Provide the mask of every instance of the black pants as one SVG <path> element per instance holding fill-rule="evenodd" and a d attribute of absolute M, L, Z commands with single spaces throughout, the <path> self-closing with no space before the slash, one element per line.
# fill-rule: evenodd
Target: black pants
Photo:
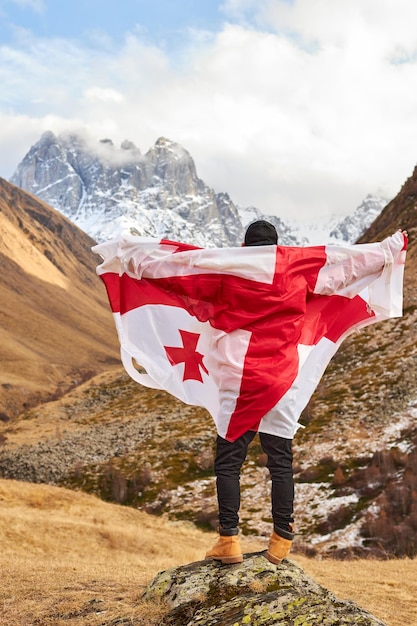
<path fill-rule="evenodd" d="M 247 454 L 248 446 L 256 434 L 254 431 L 249 431 L 234 442 L 230 442 L 218 436 L 217 443 L 216 457 L 214 466 L 216 481 L 219 512 L 219 524 L 222 529 L 236 529 L 239 521 L 238 513 L 240 506 L 240 471 Z M 293 521 L 294 484 L 292 462 L 292 440 L 264 433 L 259 433 L 260 443 L 268 458 L 267 465 L 270 472 L 272 483 L 271 494 L 272 516 L 275 530 L 280 529 L 288 530 Z"/>

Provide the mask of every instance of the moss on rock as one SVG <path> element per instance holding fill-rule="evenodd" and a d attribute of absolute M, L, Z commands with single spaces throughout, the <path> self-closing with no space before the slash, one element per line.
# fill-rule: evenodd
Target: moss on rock
<path fill-rule="evenodd" d="M 285 560 L 278 566 L 271 564 L 264 556 L 264 552 L 245 555 L 243 563 L 225 566 L 215 561 L 201 561 L 159 573 L 148 586 L 143 596 L 148 601 L 164 601 L 169 612 L 164 623 L 170 626 L 286 626 L 315 626 L 319 624 L 326 626 L 384 626 L 383 622 L 352 602 L 340 600 L 305 574 L 301 568 L 290 560 Z"/>

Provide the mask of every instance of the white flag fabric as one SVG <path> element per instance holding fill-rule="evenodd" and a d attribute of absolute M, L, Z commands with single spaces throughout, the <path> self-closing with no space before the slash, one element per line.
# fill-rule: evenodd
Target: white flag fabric
<path fill-rule="evenodd" d="M 300 415 L 315 389 L 328 363 L 346 336 L 355 330 L 378 321 L 402 315 L 402 289 L 407 237 L 400 231 L 378 243 L 339 246 L 289 247 L 271 245 L 220 249 L 202 249 L 172 241 L 128 236 L 96 246 L 92 249 L 104 259 L 96 271 L 105 283 L 121 346 L 121 358 L 126 370 L 133 379 L 146 386 L 163 389 L 187 403 L 205 407 L 213 417 L 219 434 L 231 442 L 248 430 L 258 430 L 291 439 L 296 432 Z M 139 373 L 133 362 L 143 367 L 146 373 Z"/>

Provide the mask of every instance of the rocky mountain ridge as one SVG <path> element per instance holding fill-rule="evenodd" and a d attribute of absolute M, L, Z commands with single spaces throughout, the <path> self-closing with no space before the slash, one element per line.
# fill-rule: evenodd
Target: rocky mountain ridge
<path fill-rule="evenodd" d="M 288 223 L 277 216 L 263 214 L 258 208 L 236 206 L 227 193 L 217 193 L 198 177 L 195 164 L 189 153 L 179 144 L 162 137 L 143 155 L 131 141 L 124 141 L 118 149 L 109 138 L 95 144 L 81 135 L 71 134 L 55 136 L 52 132 L 46 132 L 24 157 L 10 181 L 40 198 L 61 212 L 97 241 L 104 241 L 125 233 L 177 240 L 203 247 L 240 246 L 245 228 L 252 220 L 263 218 L 272 222 L 277 227 L 282 245 L 302 245 L 342 241 L 354 242 L 389 201 L 381 196 L 368 196 L 352 215 L 345 218 L 331 218 L 322 223 L 316 220 L 309 224 Z"/>

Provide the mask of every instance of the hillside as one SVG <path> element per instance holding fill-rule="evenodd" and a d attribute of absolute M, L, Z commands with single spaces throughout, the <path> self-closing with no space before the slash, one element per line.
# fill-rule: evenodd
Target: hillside
<path fill-rule="evenodd" d="M 415 331 L 417 320 L 417 167 L 399 193 L 386 207 L 362 237 L 358 243 L 381 240 L 400 228 L 408 231 L 409 243 L 405 268 L 403 318 L 375 325 L 349 338 L 332 361 L 312 402 L 305 413 L 305 421 L 311 425 L 318 420 L 322 422 L 330 419 L 348 433 L 351 425 L 372 437 L 372 429 L 378 424 L 391 428 L 397 424 L 403 428 L 414 427 L 415 418 L 414 410 L 417 406 L 417 336 Z M 410 431 L 406 437 L 411 440 Z"/>
<path fill-rule="evenodd" d="M 374 241 L 388 235 L 398 228 L 406 229 L 409 234 L 410 243 L 407 258 L 405 286 L 405 308 L 417 305 L 417 274 L 416 270 L 417 254 L 417 166 L 412 175 L 406 181 L 398 194 L 385 208 L 363 235 L 358 242 Z"/>
<path fill-rule="evenodd" d="M 22 410 L 61 395 L 85 379 L 118 363 L 119 359 L 113 321 L 109 311 L 104 288 L 94 273 L 97 259 L 90 249 L 94 241 L 59 213 L 39 200 L 0 178 L 0 296 L 2 304 L 0 332 L 0 358 L 2 365 L 0 377 L 0 419 L 6 421 L 18 415 Z"/>
<path fill-rule="evenodd" d="M 48 483 L 84 490 L 108 501 L 120 503 L 173 520 L 190 520 L 202 528 L 214 530 L 217 526 L 217 509 L 213 469 L 215 434 L 213 421 L 204 409 L 185 405 L 166 393 L 138 386 L 120 368 L 99 375 L 78 386 L 61 398 L 27 411 L 17 420 L 0 428 L 4 443 L 0 448 L 0 476 L 34 482 Z M 414 520 L 405 515 L 402 506 L 397 506 L 399 496 L 408 508 L 410 481 L 415 480 L 415 452 L 411 449 L 400 454 L 395 446 L 403 447 L 406 442 L 400 428 L 389 428 L 381 421 L 367 421 L 367 431 L 351 422 L 342 430 L 340 415 L 335 415 L 333 422 L 322 425 L 316 422 L 294 441 L 296 481 L 295 516 L 297 523 L 297 535 L 293 551 L 347 557 L 357 554 L 380 554 L 380 535 L 389 532 L 385 553 L 414 554 L 414 531 L 409 527 L 392 529 L 387 522 L 373 534 L 374 547 L 368 548 L 361 530 L 367 511 L 378 511 L 378 497 L 384 496 L 386 485 L 391 482 L 390 501 L 407 523 Z M 269 475 L 259 443 L 254 440 L 242 473 L 241 531 L 247 536 L 257 535 L 264 540 L 271 532 Z M 391 513 L 388 521 L 397 524 L 396 516 Z M 401 479 L 405 471 L 408 480 Z"/>
<path fill-rule="evenodd" d="M 55 487 L 0 480 L 0 566 L 2 581 L 0 593 L 1 623 L 10 626 L 61 626 L 75 624 L 86 626 L 159 626 L 164 623 L 164 607 L 141 601 L 143 589 L 159 571 L 201 559 L 216 535 L 204 533 L 187 524 L 171 523 L 129 508 L 105 503 L 92 496 Z M 341 598 L 351 599 L 370 611 L 391 626 L 416 625 L 417 603 L 414 590 L 417 562 L 412 560 L 377 561 L 359 560 L 348 563 L 313 560 L 295 555 L 293 559 L 321 584 Z M 243 540 L 244 553 L 262 549 L 264 545 Z"/>
<path fill-rule="evenodd" d="M 315 454 L 323 456 L 320 462 L 306 472 L 303 467 L 298 479 L 330 483 L 335 496 L 348 499 L 317 526 L 325 536 L 323 543 L 330 545 L 335 535 L 343 533 L 342 529 L 353 531 L 360 520 L 363 525 L 360 532 L 368 549 L 383 556 L 390 553 L 416 555 L 415 525 L 416 511 L 414 496 L 417 485 L 417 425 L 417 294 L 416 290 L 417 272 L 417 167 L 399 193 L 387 206 L 358 243 L 380 240 L 401 228 L 408 231 L 409 241 L 404 283 L 404 317 L 372 326 L 350 337 L 332 360 L 317 390 L 305 411 L 302 420 L 308 426 L 300 435 L 298 442 L 305 451 L 309 441 L 314 440 Z M 353 541 L 347 541 L 344 553 L 355 550 Z"/>

